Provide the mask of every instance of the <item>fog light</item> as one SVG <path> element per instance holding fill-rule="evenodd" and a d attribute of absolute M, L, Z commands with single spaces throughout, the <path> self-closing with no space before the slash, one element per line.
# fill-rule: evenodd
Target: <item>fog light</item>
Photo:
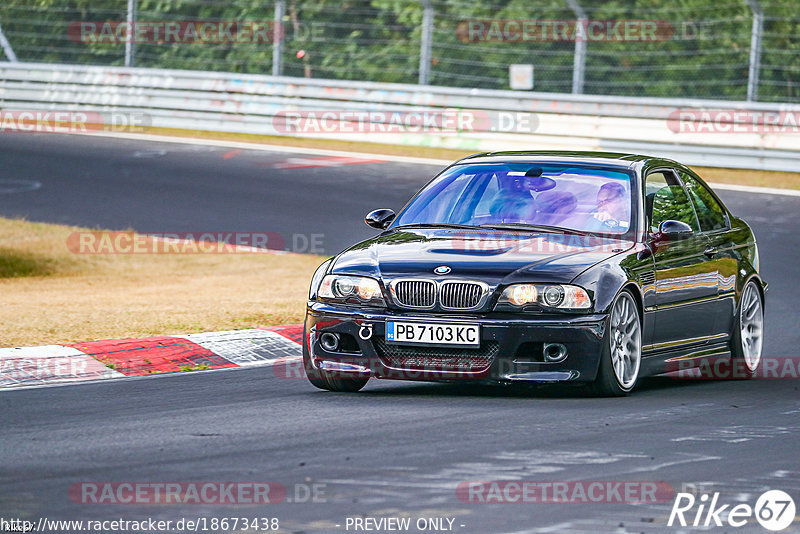
<path fill-rule="evenodd" d="M 562 361 L 566 358 L 567 354 L 567 349 L 565 345 L 558 343 L 549 343 L 544 345 L 543 350 L 543 354 L 545 361 L 550 362 L 558 362 Z"/>
<path fill-rule="evenodd" d="M 338 334 L 332 333 L 323 333 L 320 338 L 320 342 L 323 349 L 329 352 L 334 352 L 338 350 L 339 344 L 340 339 Z"/>

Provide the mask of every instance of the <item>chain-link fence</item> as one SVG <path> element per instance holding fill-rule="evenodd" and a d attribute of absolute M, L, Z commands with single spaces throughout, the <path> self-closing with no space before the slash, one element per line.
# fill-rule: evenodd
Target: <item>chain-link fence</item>
<path fill-rule="evenodd" d="M 48 62 L 222 71 L 367 81 L 415 83 L 472 88 L 510 89 L 512 65 L 523 65 L 517 87 L 546 92 L 800 102 L 800 21 L 797 0 L 635 0 L 608 2 L 601 0 L 510 0 L 506 2 L 442 0 L 4 0 L 0 8 L 0 45 L 8 58 L 26 62 Z"/>

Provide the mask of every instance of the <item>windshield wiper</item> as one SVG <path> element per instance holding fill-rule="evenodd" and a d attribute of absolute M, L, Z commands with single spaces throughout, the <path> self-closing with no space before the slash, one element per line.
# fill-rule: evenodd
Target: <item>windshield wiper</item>
<path fill-rule="evenodd" d="M 395 230 L 407 228 L 423 228 L 427 227 L 442 228 L 467 229 L 473 229 L 478 228 L 473 225 L 469 225 L 446 223 L 411 223 L 398 226 L 393 228 Z"/>
<path fill-rule="evenodd" d="M 552 233 L 567 233 L 577 235 L 591 236 L 596 235 L 595 233 L 586 231 L 562 227 L 546 225 L 519 223 L 499 223 L 495 224 L 483 224 L 478 226 L 482 228 L 486 228 L 504 230 L 519 230 L 542 231 Z"/>

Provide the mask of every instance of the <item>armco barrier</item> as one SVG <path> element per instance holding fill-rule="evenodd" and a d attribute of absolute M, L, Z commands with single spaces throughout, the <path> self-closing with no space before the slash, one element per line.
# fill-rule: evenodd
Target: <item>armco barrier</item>
<path fill-rule="evenodd" d="M 422 146 L 436 146 L 477 151 L 532 149 L 599 150 L 653 154 L 673 158 L 692 165 L 754 169 L 796 171 L 800 166 L 800 126 L 779 128 L 749 128 L 740 122 L 766 112 L 791 118 L 800 117 L 800 105 L 789 105 L 701 100 L 633 98 L 453 88 L 398 84 L 341 81 L 194 71 L 0 62 L 0 110 L 90 110 L 145 115 L 152 127 L 274 135 L 288 135 L 274 119 L 289 111 L 360 111 L 469 110 L 494 114 L 531 113 L 534 118 L 531 129 L 501 132 L 484 122 L 484 128 L 461 131 L 376 132 L 303 132 L 301 136 Z M 741 131 L 701 131 L 692 133 L 675 131 L 675 118 L 679 112 L 697 112 L 738 111 L 744 120 L 731 113 L 730 126 L 742 126 Z"/>

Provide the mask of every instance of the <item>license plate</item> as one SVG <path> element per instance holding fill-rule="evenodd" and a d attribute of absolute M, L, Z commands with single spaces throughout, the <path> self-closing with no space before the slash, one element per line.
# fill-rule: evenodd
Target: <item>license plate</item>
<path fill-rule="evenodd" d="M 469 346 L 476 347 L 480 345 L 480 325 L 452 324 L 431 324 L 388 321 L 386 325 L 386 341 L 390 343 L 410 343 Z"/>

